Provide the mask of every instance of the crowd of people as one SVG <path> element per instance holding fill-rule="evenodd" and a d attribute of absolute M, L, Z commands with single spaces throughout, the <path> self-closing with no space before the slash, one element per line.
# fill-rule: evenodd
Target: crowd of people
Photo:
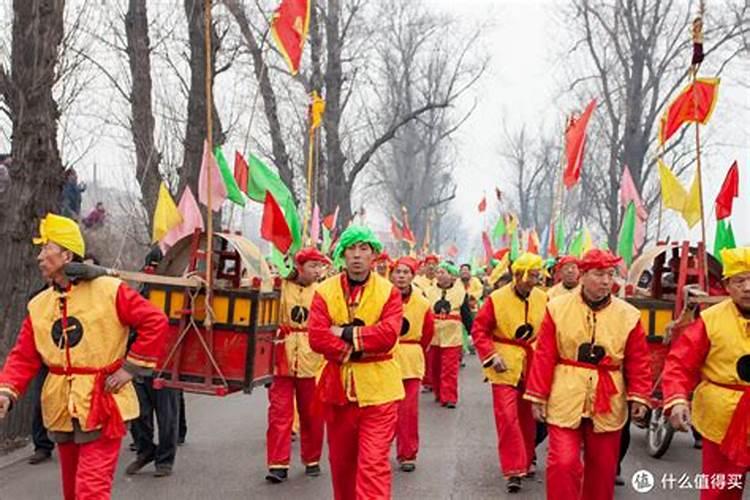
<path fill-rule="evenodd" d="M 524 481 L 536 474 L 536 447 L 547 438 L 546 486 L 548 498 L 612 499 L 631 421 L 643 421 L 649 412 L 652 380 L 649 353 L 639 310 L 612 293 L 620 259 L 605 250 L 591 249 L 580 258 L 562 257 L 551 263 L 530 252 L 511 260 L 507 251 L 499 252 L 482 273 L 434 255 L 390 258 L 371 229 L 352 224 L 340 236 L 331 257 L 310 246 L 296 253 L 294 271 L 282 281 L 279 328 L 275 338 L 273 378 L 268 390 L 267 481 L 280 484 L 288 479 L 293 433 L 299 435 L 301 460 L 308 476 L 320 476 L 323 441 L 326 437 L 333 497 L 338 500 L 391 498 L 390 454 L 394 440 L 399 468 L 406 473 L 416 470 L 419 450 L 419 392 L 431 392 L 437 404 L 449 412 L 459 404 L 458 370 L 467 359 L 477 359 L 488 385 L 496 427 L 499 470 L 508 493 L 522 492 Z M 139 292 L 83 263 L 89 258 L 77 221 L 50 213 L 40 222 L 38 263 L 46 286 L 31 298 L 21 330 L 0 374 L 0 419 L 33 381 L 40 394 L 35 426 L 36 461 L 45 460 L 57 445 L 62 473 L 62 489 L 65 500 L 110 498 L 116 465 L 128 421 L 137 457 L 125 470 L 133 475 L 153 461 L 157 478 L 171 475 L 178 443 L 184 439 L 184 401 L 179 390 L 153 387 L 153 370 L 166 342 L 167 317 Z M 676 341 L 664 366 L 664 406 L 674 427 L 686 430 L 692 425 L 703 438 L 703 473 L 733 476 L 740 486 L 734 490 L 711 486 L 701 491 L 702 498 L 741 498 L 745 472 L 750 465 L 750 336 L 750 247 L 723 251 L 725 300 L 704 310 Z M 144 272 L 151 272 L 161 256 L 157 248 L 148 255 Z M 155 445 L 154 416 L 160 431 Z"/>

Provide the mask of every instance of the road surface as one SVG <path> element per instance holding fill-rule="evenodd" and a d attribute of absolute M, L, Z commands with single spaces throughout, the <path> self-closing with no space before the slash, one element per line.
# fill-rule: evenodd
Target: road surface
<path fill-rule="evenodd" d="M 325 458 L 322 477 L 306 478 L 298 458 L 298 442 L 293 445 L 294 456 L 289 481 L 280 485 L 269 485 L 264 480 L 265 468 L 266 390 L 260 387 L 250 395 L 238 394 L 224 398 L 188 395 L 187 400 L 188 434 L 186 446 L 179 448 L 173 476 L 165 478 L 154 478 L 152 465 L 147 467 L 137 476 L 126 476 L 123 469 L 134 457 L 124 443 L 115 482 L 113 498 L 130 500 L 283 499 L 309 499 L 320 500 L 331 498 L 330 476 Z M 416 472 L 407 474 L 394 469 L 394 498 L 401 499 L 540 499 L 544 498 L 543 465 L 546 453 L 545 444 L 539 447 L 541 469 L 537 479 L 525 482 L 521 494 L 507 495 L 498 466 L 495 431 L 491 409 L 490 388 L 483 383 L 476 357 L 467 357 L 468 366 L 461 371 L 459 404 L 456 410 L 442 409 L 432 401 L 431 394 L 421 394 L 421 448 Z M 698 498 L 697 489 L 679 489 L 676 480 L 672 489 L 662 489 L 661 478 L 670 473 L 677 480 L 684 474 L 693 479 L 700 470 L 700 453 L 692 448 L 692 439 L 685 434 L 678 435 L 667 454 L 660 460 L 651 459 L 645 451 L 645 431 L 633 427 L 631 447 L 624 465 L 624 473 L 629 483 L 634 471 L 647 469 L 657 478 L 655 488 L 648 494 L 637 493 L 630 484 L 617 489 L 616 499 L 661 498 Z M 0 500 L 46 500 L 60 497 L 58 464 L 55 460 L 31 467 L 25 461 L 0 469 Z"/>

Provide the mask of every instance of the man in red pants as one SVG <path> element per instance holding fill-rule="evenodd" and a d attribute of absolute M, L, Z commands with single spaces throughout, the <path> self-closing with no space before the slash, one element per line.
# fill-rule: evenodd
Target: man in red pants
<path fill-rule="evenodd" d="M 268 393 L 269 399 L 267 441 L 267 455 L 268 473 L 265 479 L 273 484 L 287 480 L 291 451 L 291 436 L 294 417 L 294 406 L 295 394 L 300 420 L 300 452 L 307 476 L 318 476 L 320 472 L 319 460 L 321 455 L 323 438 L 323 417 L 313 410 L 315 387 L 315 377 L 322 364 L 322 357 L 310 349 L 307 330 L 307 322 L 315 287 L 330 262 L 325 255 L 314 248 L 306 248 L 299 251 L 295 257 L 295 270 L 282 283 L 281 292 L 279 329 L 275 340 L 274 377 Z"/>
<path fill-rule="evenodd" d="M 398 402 L 405 397 L 400 368 L 393 355 L 401 329 L 403 316 L 401 294 L 392 284 L 371 270 L 372 261 L 383 247 L 369 228 L 351 225 L 341 235 L 333 256 L 335 265 L 345 264 L 345 272 L 330 277 L 318 286 L 313 299 L 308 327 L 311 348 L 324 356 L 326 362 L 318 384 L 317 397 L 322 404 L 326 422 L 334 498 L 338 500 L 367 499 L 388 499 L 391 495 L 391 469 L 388 457 L 397 422 Z"/>
<path fill-rule="evenodd" d="M 0 418 L 4 417 L 13 402 L 17 400 L 43 364 L 49 369 L 41 397 L 44 424 L 59 449 L 64 498 L 68 500 L 109 500 L 122 438 L 126 432 L 125 422 L 139 416 L 138 401 L 131 380 L 136 373 L 148 374 L 166 345 L 167 317 L 137 293 L 115 278 L 94 276 L 71 280 L 64 270 L 68 262 L 83 262 L 85 246 L 77 223 L 70 219 L 50 214 L 40 222 L 40 237 L 33 241 L 43 246 L 38 258 L 40 270 L 45 280 L 53 285 L 34 297 L 28 304 L 28 313 L 0 376 Z M 136 329 L 137 337 L 126 354 L 129 329 Z"/>
<path fill-rule="evenodd" d="M 399 405 L 397 432 L 397 457 L 402 471 L 411 472 L 415 470 L 419 443 L 418 420 L 420 383 L 425 371 L 425 359 L 424 352 L 429 346 L 434 333 L 434 318 L 428 301 L 417 291 L 415 292 L 411 284 L 417 270 L 418 262 L 410 257 L 401 257 L 394 263 L 391 273 L 391 281 L 400 291 L 404 309 L 404 316 L 401 328 L 399 342 L 395 354 L 401 370 L 405 393 L 405 397 Z"/>
<path fill-rule="evenodd" d="M 750 344 L 750 247 L 721 251 L 724 268 L 724 286 L 731 297 L 703 311 L 699 318 L 682 332 L 668 354 L 664 368 L 663 385 L 665 406 L 674 427 L 687 432 L 690 428 L 689 394 L 693 391 L 692 412 L 692 424 L 703 437 L 702 460 L 702 471 L 708 479 L 705 489 L 701 489 L 701 500 L 742 499 L 745 475 L 750 467 L 750 448 L 747 443 L 750 433 Z M 724 479 L 720 484 L 716 479 L 719 475 Z"/>
<path fill-rule="evenodd" d="M 435 286 L 436 281 L 435 276 L 439 260 L 437 256 L 433 254 L 428 254 L 421 262 L 417 274 L 412 281 L 412 286 L 424 296 L 428 297 L 430 289 Z M 422 379 L 422 392 L 431 392 L 433 379 L 432 368 L 436 363 L 435 359 L 439 354 L 439 350 L 436 348 L 437 344 L 437 339 L 434 335 L 430 346 L 425 353 L 425 373 Z"/>
<path fill-rule="evenodd" d="M 459 271 L 456 266 L 448 262 L 443 262 L 438 266 L 436 286 L 429 289 L 427 297 L 432 306 L 435 317 L 435 339 L 430 350 L 436 350 L 433 356 L 432 375 L 432 387 L 436 402 L 447 408 L 455 408 L 458 401 L 458 375 L 463 345 L 463 327 L 471 331 L 472 316 L 468 293 L 459 279 Z"/>
<path fill-rule="evenodd" d="M 537 286 L 542 278 L 544 261 L 537 254 L 525 253 L 512 263 L 513 282 L 493 292 L 485 302 L 474 320 L 472 336 L 484 369 L 485 376 L 492 386 L 493 406 L 498 439 L 498 451 L 502 472 L 507 481 L 507 492 L 514 493 L 521 489 L 521 478 L 528 474 L 533 459 L 536 425 L 531 412 L 531 403 L 522 398 L 527 368 L 531 361 L 533 350 L 532 346 L 545 313 L 546 295 Z"/>
<path fill-rule="evenodd" d="M 533 402 L 532 410 L 536 419 L 548 423 L 549 445 L 546 486 L 548 498 L 605 500 L 613 498 L 621 430 L 627 419 L 627 405 L 629 400 L 632 420 L 642 420 L 647 413 L 651 383 L 649 352 L 638 309 L 611 295 L 616 268 L 621 260 L 606 251 L 595 249 L 586 253 L 579 264 L 581 272 L 581 292 L 564 295 L 548 303 L 547 312 L 542 322 L 532 363 L 525 397 Z"/>

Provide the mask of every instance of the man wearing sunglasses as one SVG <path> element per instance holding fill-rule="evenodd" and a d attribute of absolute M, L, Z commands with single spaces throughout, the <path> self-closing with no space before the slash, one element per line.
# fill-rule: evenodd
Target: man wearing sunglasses
<path fill-rule="evenodd" d="M 491 383 L 495 421 L 498 438 L 498 451 L 501 469 L 507 481 L 507 492 L 514 493 L 521 489 L 521 478 L 527 475 L 533 458 L 536 427 L 531 410 L 531 403 L 522 399 L 526 369 L 531 360 L 533 350 L 532 345 L 545 312 L 547 297 L 537 286 L 542 278 L 543 261 L 540 256 L 530 253 L 525 253 L 512 263 L 513 281 L 492 293 L 481 308 L 474 321 L 472 332 L 473 340 L 483 366 L 486 379 Z"/>
<path fill-rule="evenodd" d="M 594 249 L 585 254 L 579 264 L 581 272 L 581 291 L 565 295 L 550 302 L 541 325 L 527 386 L 525 397 L 533 402 L 532 410 L 536 419 L 547 423 L 549 434 L 549 447 L 546 484 L 548 498 L 605 500 L 613 498 L 621 431 L 627 419 L 627 405 L 630 401 L 631 417 L 634 421 L 645 419 L 651 387 L 650 359 L 639 310 L 611 294 L 615 273 L 621 259 L 604 250 Z"/>

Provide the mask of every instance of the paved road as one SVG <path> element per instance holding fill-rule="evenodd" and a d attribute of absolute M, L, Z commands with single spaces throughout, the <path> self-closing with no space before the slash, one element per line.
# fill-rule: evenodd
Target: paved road
<path fill-rule="evenodd" d="M 125 476 L 123 470 L 134 454 L 123 448 L 113 498 L 138 500 L 273 499 L 309 499 L 322 500 L 331 497 L 330 479 L 324 459 L 324 474 L 317 478 L 306 478 L 299 463 L 295 462 L 286 483 L 274 486 L 264 483 L 266 390 L 258 389 L 251 395 L 236 394 L 226 398 L 189 396 L 187 400 L 189 428 L 188 443 L 179 449 L 173 477 L 158 479 L 152 477 L 150 467 L 135 477 Z M 475 358 L 468 358 L 469 365 L 461 373 L 461 400 L 457 409 L 449 410 L 437 407 L 429 394 L 422 394 L 422 445 L 416 472 L 409 474 L 394 471 L 394 498 L 401 499 L 495 499 L 507 497 L 498 467 L 489 388 L 483 383 Z M 54 461 L 35 466 L 22 462 L 0 470 L 0 500 L 40 500 L 59 498 L 58 464 Z M 645 452 L 644 431 L 634 428 L 631 447 L 623 470 L 629 478 L 638 469 L 649 469 L 659 479 L 666 473 L 695 475 L 699 470 L 699 453 L 691 447 L 692 440 L 684 434 L 678 437 L 665 457 L 660 460 L 651 459 Z M 698 498 L 697 490 L 664 490 L 658 485 L 650 494 L 637 494 L 630 485 L 617 490 L 617 499 L 660 498 Z M 527 499 L 544 499 L 543 470 L 538 480 L 525 482 L 523 493 L 512 498 Z M 542 444 L 539 451 L 543 462 L 546 453 Z M 298 454 L 297 443 L 292 450 Z"/>

